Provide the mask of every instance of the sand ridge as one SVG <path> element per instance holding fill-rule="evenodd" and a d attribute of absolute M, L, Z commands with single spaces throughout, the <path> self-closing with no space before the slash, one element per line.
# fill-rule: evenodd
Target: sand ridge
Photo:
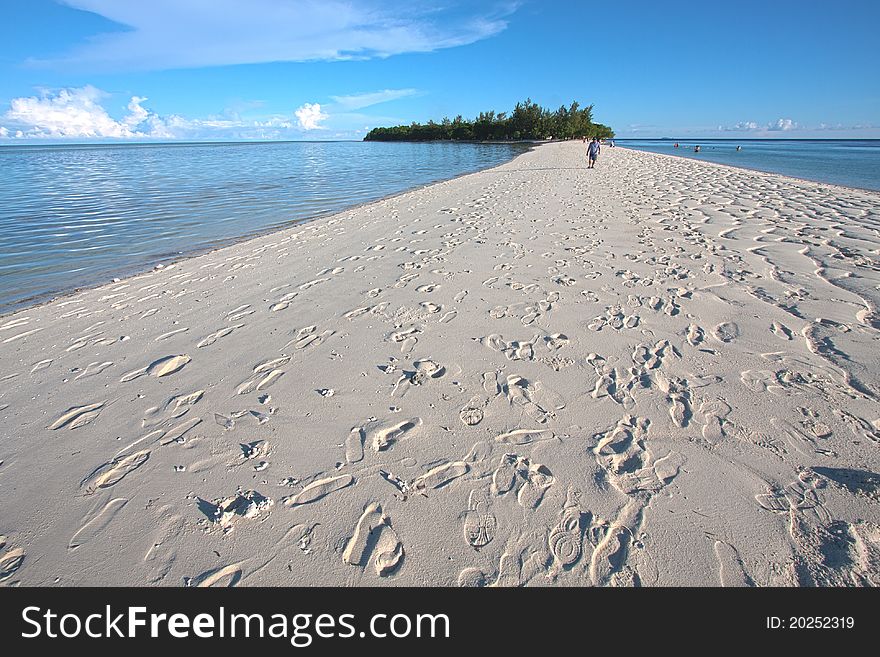
<path fill-rule="evenodd" d="M 0 583 L 8 585 L 672 585 L 876 585 L 880 576 L 880 344 L 880 194 L 624 149 L 605 149 L 596 170 L 586 171 L 582 143 L 542 145 L 505 165 L 431 186 L 249 241 L 0 318 Z"/>

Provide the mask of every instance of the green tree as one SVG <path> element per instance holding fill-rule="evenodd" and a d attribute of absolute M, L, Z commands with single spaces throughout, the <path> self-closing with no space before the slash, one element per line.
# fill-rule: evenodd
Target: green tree
<path fill-rule="evenodd" d="M 414 122 L 409 126 L 379 127 L 372 129 L 364 139 L 368 141 L 423 141 L 440 140 L 471 141 L 541 140 L 551 137 L 556 140 L 573 139 L 596 136 L 606 139 L 614 136 L 614 131 L 608 126 L 593 122 L 593 105 L 582 107 L 577 101 L 553 111 L 542 107 L 528 98 L 517 104 L 511 113 L 490 111 L 482 112 L 473 120 L 468 120 L 459 115 L 452 119 L 444 117 L 439 124 L 430 119 L 425 125 Z"/>

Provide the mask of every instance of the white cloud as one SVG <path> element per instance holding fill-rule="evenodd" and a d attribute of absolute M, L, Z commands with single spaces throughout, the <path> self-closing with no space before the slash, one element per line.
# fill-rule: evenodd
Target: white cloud
<path fill-rule="evenodd" d="M 127 107 L 130 113 L 124 120 L 129 127 L 135 127 L 145 120 L 149 117 L 149 112 L 140 105 L 149 99 L 145 97 L 133 96 L 130 101 Z"/>
<path fill-rule="evenodd" d="M 379 91 L 339 96 L 331 96 L 332 100 L 343 109 L 348 110 L 355 110 L 378 104 L 395 100 L 417 94 L 418 90 L 410 88 L 405 89 L 387 89 Z"/>
<path fill-rule="evenodd" d="M 328 118 L 327 114 L 322 112 L 320 104 L 316 103 L 306 103 L 299 108 L 294 113 L 297 118 L 300 127 L 304 130 L 309 131 L 323 128 L 320 123 Z"/>
<path fill-rule="evenodd" d="M 725 126 L 719 125 L 717 130 L 727 132 L 754 132 L 777 131 L 789 131 L 798 128 L 798 124 L 791 119 L 780 118 L 776 121 L 763 125 L 755 121 L 745 121 L 739 122 L 731 126 Z"/>
<path fill-rule="evenodd" d="M 127 123 L 114 120 L 98 102 L 105 94 L 90 85 L 81 88 L 63 89 L 55 94 L 45 92 L 39 97 L 21 97 L 12 99 L 10 106 L 4 117 L 6 121 L 23 126 L 24 135 L 40 137 L 90 137 L 123 138 L 132 136 L 132 129 Z"/>
<path fill-rule="evenodd" d="M 337 101 L 329 106 L 316 102 L 308 102 L 287 113 L 251 115 L 246 118 L 228 109 L 223 114 L 189 118 L 178 114 L 161 115 L 150 108 L 146 96 L 132 95 L 124 105 L 112 95 L 89 85 L 84 87 L 41 91 L 34 96 L 13 98 L 6 111 L 0 106 L 0 139 L 103 140 L 270 140 L 312 138 L 329 139 L 334 135 L 357 139 L 374 125 L 395 125 L 405 122 L 403 117 L 364 113 L 354 108 L 374 105 L 411 94 L 411 90 L 389 90 L 333 97 Z"/>
<path fill-rule="evenodd" d="M 148 3 L 113 0 L 61 0 L 71 7 L 97 14 L 120 25 L 120 30 L 94 36 L 61 59 L 63 63 L 94 69 L 115 70 L 184 68 L 285 61 L 306 61 L 382 57 L 411 52 L 426 52 L 468 44 L 496 35 L 507 27 L 506 17 L 516 10 L 518 3 L 501 0 L 492 8 L 456 1 L 439 8 L 426 0 L 415 2 L 400 0 L 258 0 L 152 0 Z"/>
<path fill-rule="evenodd" d="M 105 139 L 116 140 L 139 139 L 143 140 L 208 139 L 279 139 L 296 137 L 307 131 L 323 129 L 321 123 L 330 117 L 318 103 L 305 103 L 291 115 L 276 114 L 255 119 L 243 119 L 235 114 L 233 118 L 212 116 L 201 118 L 188 118 L 175 114 L 161 116 L 144 106 L 148 98 L 141 96 L 131 96 L 127 106 L 127 113 L 120 119 L 113 118 L 102 103 L 109 95 L 91 85 L 79 88 L 67 88 L 52 92 L 44 91 L 38 96 L 13 98 L 6 112 L 0 116 L 5 124 L 0 130 L 0 138 L 8 139 L 14 129 L 16 139 Z"/>
<path fill-rule="evenodd" d="M 768 125 L 767 129 L 771 131 L 789 131 L 797 128 L 798 124 L 791 119 L 784 118 L 780 118 L 774 123 Z"/>
<path fill-rule="evenodd" d="M 880 125 L 870 123 L 850 125 L 845 125 L 839 122 L 835 124 L 820 123 L 816 129 L 820 131 L 847 131 L 870 130 L 875 130 L 880 128 Z"/>

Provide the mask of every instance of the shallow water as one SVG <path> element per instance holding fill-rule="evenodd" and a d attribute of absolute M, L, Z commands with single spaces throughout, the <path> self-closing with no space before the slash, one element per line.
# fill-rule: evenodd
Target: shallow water
<path fill-rule="evenodd" d="M 425 143 L 290 142 L 282 143 L 0 146 L 0 313 L 79 287 L 97 283 L 187 254 L 207 250 L 244 237 L 330 213 L 418 186 L 504 163 L 526 148 L 521 145 Z"/>
<path fill-rule="evenodd" d="M 620 139 L 614 143 L 634 149 L 679 156 L 762 171 L 776 173 L 809 180 L 865 189 L 880 190 L 880 140 L 648 140 Z M 701 153 L 694 153 L 694 145 L 701 145 Z M 743 150 L 737 151 L 736 146 L 741 146 Z"/>

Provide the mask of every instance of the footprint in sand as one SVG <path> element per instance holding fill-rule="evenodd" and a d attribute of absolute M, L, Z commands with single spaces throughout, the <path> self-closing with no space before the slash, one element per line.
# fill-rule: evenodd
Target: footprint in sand
<path fill-rule="evenodd" d="M 364 459 L 364 431 L 359 427 L 355 427 L 350 431 L 345 443 L 345 455 L 346 461 L 348 464 L 359 462 Z"/>
<path fill-rule="evenodd" d="M 359 519 L 343 553 L 343 563 L 365 569 L 371 560 L 376 574 L 381 577 L 393 573 L 402 562 L 404 555 L 404 548 L 388 517 L 384 514 L 380 505 L 374 502 L 368 505 Z"/>
<path fill-rule="evenodd" d="M 459 416 L 462 422 L 468 426 L 476 426 L 484 419 L 484 408 L 489 401 L 479 395 L 475 395 L 460 411 Z"/>
<path fill-rule="evenodd" d="M 188 355 L 178 355 L 174 356 L 169 356 L 158 360 L 143 368 L 125 374 L 120 380 L 120 382 L 128 382 L 145 375 L 150 375 L 159 378 L 173 374 L 181 370 L 181 369 L 192 360 Z"/>
<path fill-rule="evenodd" d="M 292 345 L 297 350 L 303 350 L 309 348 L 320 346 L 330 337 L 335 334 L 334 330 L 329 329 L 319 333 L 316 332 L 316 327 L 307 327 L 307 329 L 301 329 L 297 337 L 286 344 L 285 347 Z"/>
<path fill-rule="evenodd" d="M 477 340 L 483 345 L 494 351 L 502 353 L 511 361 L 530 361 L 534 359 L 535 352 L 534 351 L 540 336 L 536 334 L 530 341 L 507 341 L 499 334 L 492 334 Z"/>
<path fill-rule="evenodd" d="M 253 368 L 254 375 L 239 385 L 237 389 L 237 394 L 241 395 L 263 390 L 277 382 L 286 372 L 279 367 L 286 365 L 291 359 L 289 355 L 264 361 Z"/>
<path fill-rule="evenodd" d="M 93 362 L 88 364 L 74 379 L 78 380 L 91 377 L 99 374 L 113 365 L 112 361 L 106 361 L 102 362 Z"/>
<path fill-rule="evenodd" d="M 290 306 L 290 302 L 297 296 L 298 296 L 298 292 L 292 292 L 286 294 L 279 298 L 279 300 L 270 306 L 270 312 L 276 312 L 281 311 L 286 309 Z"/>
<path fill-rule="evenodd" d="M 553 559 L 553 563 L 550 573 L 551 577 L 563 570 L 569 570 L 580 558 L 583 551 L 583 535 L 586 527 L 589 523 L 589 514 L 582 512 L 579 506 L 579 494 L 570 487 L 558 523 L 548 534 L 548 547 Z"/>
<path fill-rule="evenodd" d="M 320 277 L 302 284 L 297 288 L 301 291 L 307 290 L 317 285 L 327 281 L 332 280 L 328 277 Z"/>
<path fill-rule="evenodd" d="M 364 444 L 369 445 L 372 450 L 377 453 L 389 449 L 397 442 L 411 435 L 422 423 L 422 419 L 418 416 L 401 421 L 393 420 L 378 421 L 374 419 L 358 429 L 363 437 Z"/>
<path fill-rule="evenodd" d="M 626 416 L 613 428 L 603 434 L 595 434 L 596 445 L 592 450 L 596 457 L 596 462 L 605 472 L 611 484 L 621 492 L 630 495 L 638 492 L 649 493 L 656 493 L 672 481 L 679 473 L 685 459 L 675 451 L 655 461 L 645 442 L 650 422 L 645 418 Z"/>
<path fill-rule="evenodd" d="M 126 498 L 117 498 L 108 502 L 72 536 L 68 545 L 68 550 L 72 551 L 77 549 L 100 534 L 105 531 L 120 511 L 124 508 L 128 501 Z"/>
<path fill-rule="evenodd" d="M 355 319 L 364 315 L 370 312 L 372 306 L 363 306 L 351 310 L 343 314 L 343 317 L 350 320 Z"/>
<path fill-rule="evenodd" d="M 417 327 L 411 327 L 393 333 L 389 336 L 392 341 L 401 345 L 401 353 L 408 353 L 412 351 L 419 340 L 416 336 L 422 333 L 422 329 Z"/>
<path fill-rule="evenodd" d="M 546 492 L 555 482 L 555 478 L 546 466 L 532 461 L 528 458 L 514 454 L 506 454 L 501 457 L 499 465 L 493 473 L 492 482 L 492 491 L 497 496 L 502 496 L 515 491 L 517 500 L 522 507 L 528 509 L 534 509 L 539 506 Z"/>
<path fill-rule="evenodd" d="M 733 322 L 724 322 L 717 325 L 713 330 L 713 336 L 721 342 L 726 343 L 730 342 L 739 336 L 739 328 L 737 324 Z"/>
<path fill-rule="evenodd" d="M 741 559 L 736 549 L 731 545 L 716 539 L 714 546 L 714 551 L 719 569 L 719 579 L 722 587 L 750 587 L 755 585 L 746 573 Z"/>
<path fill-rule="evenodd" d="M 698 346 L 704 341 L 704 332 L 702 328 L 695 324 L 690 324 L 687 331 L 686 338 L 689 344 L 693 346 Z"/>
<path fill-rule="evenodd" d="M 234 587 L 241 581 L 243 573 L 243 565 L 247 562 L 243 561 L 210 569 L 192 578 L 184 578 L 184 587 Z"/>
<path fill-rule="evenodd" d="M 151 428 L 173 419 L 177 419 L 188 413 L 203 397 L 205 392 L 204 390 L 198 390 L 190 393 L 175 396 L 170 398 L 163 407 L 153 407 L 146 410 L 142 425 L 143 428 Z"/>
<path fill-rule="evenodd" d="M 424 359 L 413 362 L 413 371 L 404 371 L 392 390 L 392 397 L 398 398 L 402 398 L 412 387 L 425 385 L 433 380 L 442 378 L 446 373 L 446 368 L 431 359 Z"/>
<path fill-rule="evenodd" d="M 831 522 L 831 516 L 818 492 L 825 484 L 825 480 L 818 477 L 811 470 L 803 470 L 796 480 L 782 489 L 768 485 L 768 493 L 756 495 L 755 499 L 759 506 L 766 510 L 787 516 L 791 521 L 790 533 L 796 532 L 795 520 L 799 517 L 806 517 L 821 525 L 825 525 Z"/>
<path fill-rule="evenodd" d="M 150 457 L 150 450 L 143 450 L 127 455 L 118 457 L 98 467 L 80 482 L 80 487 L 84 488 L 86 494 L 92 494 L 101 489 L 108 488 L 118 483 L 127 475 L 141 467 Z"/>
<path fill-rule="evenodd" d="M 793 336 L 792 332 L 789 328 L 782 324 L 778 322 L 774 321 L 771 325 L 771 331 L 778 337 L 784 340 L 792 340 Z"/>
<path fill-rule="evenodd" d="M 285 374 L 284 370 L 276 369 L 255 377 L 252 377 L 241 384 L 237 390 L 237 394 L 242 395 L 257 391 L 261 391 L 271 386 Z"/>
<path fill-rule="evenodd" d="M 348 474 L 321 479 L 314 482 L 308 485 L 298 494 L 288 497 L 283 500 L 284 505 L 288 507 L 294 507 L 314 502 L 319 500 L 332 493 L 340 490 L 352 485 L 355 480 L 353 476 Z"/>
<path fill-rule="evenodd" d="M 425 473 L 414 479 L 410 487 L 415 491 L 423 494 L 430 489 L 439 489 L 444 487 L 454 480 L 467 474 L 470 468 L 464 461 L 455 461 L 436 466 Z"/>
<path fill-rule="evenodd" d="M 35 363 L 30 371 L 32 374 L 40 371 L 47 368 L 52 364 L 53 360 L 51 359 L 46 359 Z"/>
<path fill-rule="evenodd" d="M 697 419 L 703 423 L 702 432 L 703 438 L 712 443 L 717 444 L 725 434 L 724 425 L 726 416 L 727 417 L 732 409 L 724 400 L 718 399 L 702 402 L 697 413 Z"/>
<path fill-rule="evenodd" d="M 232 332 L 245 326 L 244 324 L 239 324 L 228 327 L 225 327 L 207 336 L 197 343 L 197 348 L 203 348 L 214 344 L 218 340 L 231 334 Z"/>
<path fill-rule="evenodd" d="M 489 586 L 489 578 L 480 568 L 470 567 L 461 571 L 458 578 L 458 586 L 466 588 L 481 588 Z"/>
<path fill-rule="evenodd" d="M 463 515 L 463 529 L 465 541 L 470 545 L 476 548 L 481 548 L 488 544 L 494 539 L 497 528 L 497 520 L 491 511 L 491 505 L 486 491 L 476 489 L 471 491 L 468 502 L 468 509 Z"/>
<path fill-rule="evenodd" d="M 554 439 L 555 435 L 550 429 L 516 429 L 496 436 L 495 441 L 503 444 L 521 446 Z"/>
<path fill-rule="evenodd" d="M 48 427 L 51 431 L 66 427 L 70 429 L 75 429 L 89 424 L 97 418 L 107 403 L 103 401 L 87 405 L 71 407 Z"/>
<path fill-rule="evenodd" d="M 236 520 L 240 518 L 252 519 L 263 513 L 267 512 L 274 505 L 274 501 L 254 490 L 239 491 L 228 497 L 210 502 L 200 499 L 198 503 L 199 508 L 212 522 L 217 524 L 226 532 L 231 531 Z"/>
<path fill-rule="evenodd" d="M 10 343 L 37 333 L 43 330 L 42 328 L 37 328 L 20 333 L 4 339 L 2 342 L 5 343 Z"/>
<path fill-rule="evenodd" d="M 550 419 L 556 419 L 556 411 L 565 408 L 565 402 L 557 395 L 543 388 L 540 382 L 532 382 L 518 375 L 509 375 L 502 387 L 511 406 L 515 406 L 521 408 L 523 412 L 533 420 L 539 423 L 543 423 Z"/>
<path fill-rule="evenodd" d="M 482 385 L 485 392 L 490 395 L 490 399 L 493 398 L 501 393 L 501 385 L 498 380 L 499 372 L 487 372 L 482 374 Z"/>
<path fill-rule="evenodd" d="M 640 499 L 633 499 L 624 506 L 610 525 L 605 534 L 593 551 L 588 572 L 595 586 L 605 586 L 616 582 L 624 569 L 629 568 L 626 564 L 630 547 L 635 540 L 636 532 L 642 521 L 644 504 Z"/>
<path fill-rule="evenodd" d="M 180 333 L 187 332 L 190 328 L 182 328 L 169 331 L 158 336 L 153 341 L 162 341 Z"/>
<path fill-rule="evenodd" d="M 545 337 L 544 340 L 547 347 L 551 350 L 556 350 L 560 349 L 569 343 L 569 339 L 567 335 L 560 333 L 556 333 Z"/>
<path fill-rule="evenodd" d="M 25 551 L 20 548 L 9 549 L 5 551 L 7 538 L 4 536 L 0 536 L 0 582 L 6 581 L 13 577 L 21 567 L 25 559 L 26 555 Z"/>

